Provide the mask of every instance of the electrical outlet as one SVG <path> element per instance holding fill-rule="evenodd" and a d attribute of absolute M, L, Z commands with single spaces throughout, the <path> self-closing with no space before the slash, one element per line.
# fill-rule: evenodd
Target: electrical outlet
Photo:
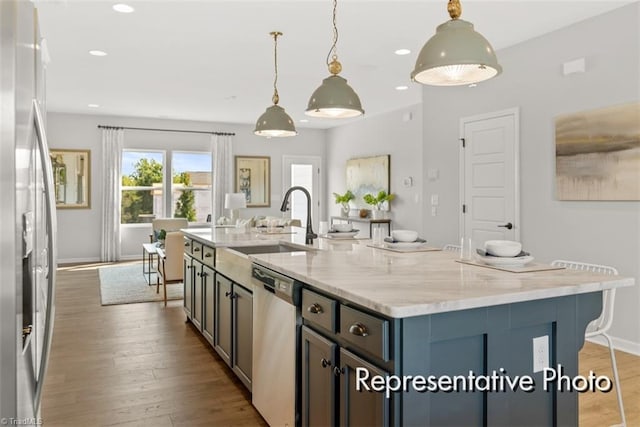
<path fill-rule="evenodd" d="M 539 337 L 533 338 L 533 373 L 540 372 L 545 368 L 549 368 L 549 339 L 548 335 Z"/>
<path fill-rule="evenodd" d="M 438 194 L 435 194 L 431 195 L 431 205 L 434 206 L 438 206 L 439 204 L 439 196 Z"/>

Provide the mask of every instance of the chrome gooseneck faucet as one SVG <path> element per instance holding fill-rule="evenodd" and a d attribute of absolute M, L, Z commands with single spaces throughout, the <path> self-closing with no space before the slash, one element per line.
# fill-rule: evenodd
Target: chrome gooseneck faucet
<path fill-rule="evenodd" d="M 307 201 L 307 214 L 306 233 L 305 244 L 313 244 L 313 239 L 319 237 L 312 231 L 311 214 L 311 197 L 308 191 L 303 187 L 299 186 L 295 186 L 288 189 L 283 197 L 283 201 L 281 206 L 280 211 L 285 212 L 288 210 L 289 197 L 292 192 L 296 190 L 300 190 L 305 194 Z"/>

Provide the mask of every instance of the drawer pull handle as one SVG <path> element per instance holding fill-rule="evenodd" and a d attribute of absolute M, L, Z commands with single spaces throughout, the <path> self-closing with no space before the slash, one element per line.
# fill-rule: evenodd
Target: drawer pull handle
<path fill-rule="evenodd" d="M 233 294 L 232 293 L 231 291 L 227 291 L 226 293 L 225 291 L 225 297 L 228 297 Z"/>
<path fill-rule="evenodd" d="M 184 245 L 185 247 L 189 247 L 190 245 L 190 243 L 189 242 L 185 242 Z"/>
<path fill-rule="evenodd" d="M 209 252 L 208 252 L 204 254 L 205 258 L 209 258 L 212 257 L 212 254 Z"/>
<path fill-rule="evenodd" d="M 344 373 L 342 369 L 337 366 L 336 365 L 333 369 L 333 372 L 335 376 L 339 376 Z"/>
<path fill-rule="evenodd" d="M 323 313 L 323 308 L 317 303 L 313 303 L 312 305 L 308 307 L 308 312 L 315 314 L 319 314 Z"/>
<path fill-rule="evenodd" d="M 349 332 L 354 335 L 358 336 L 365 337 L 369 335 L 368 330 L 365 325 L 362 324 L 358 322 L 357 322 L 349 327 Z"/>
<path fill-rule="evenodd" d="M 197 246 L 195 249 L 194 247 L 194 252 L 199 252 L 200 250 L 199 246 L 198 248 Z"/>
<path fill-rule="evenodd" d="M 331 361 L 328 360 L 324 358 L 321 358 L 321 366 L 324 368 L 331 365 Z"/>

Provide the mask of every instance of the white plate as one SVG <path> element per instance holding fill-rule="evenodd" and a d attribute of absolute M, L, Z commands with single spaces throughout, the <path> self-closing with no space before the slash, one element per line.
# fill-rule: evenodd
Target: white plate
<path fill-rule="evenodd" d="M 355 237 L 358 234 L 359 230 L 353 230 L 349 232 L 329 232 L 325 235 L 329 238 L 336 239 L 346 239 Z"/>
<path fill-rule="evenodd" d="M 482 256 L 476 253 L 476 259 L 485 264 L 498 267 L 521 267 L 533 261 L 534 257 L 530 256 L 512 257 L 504 257 L 486 256 Z"/>
<path fill-rule="evenodd" d="M 397 242 L 393 243 L 389 242 L 384 242 L 384 246 L 387 248 L 398 249 L 407 249 L 418 248 L 423 246 L 427 243 L 423 241 L 418 241 L 416 242 Z"/>

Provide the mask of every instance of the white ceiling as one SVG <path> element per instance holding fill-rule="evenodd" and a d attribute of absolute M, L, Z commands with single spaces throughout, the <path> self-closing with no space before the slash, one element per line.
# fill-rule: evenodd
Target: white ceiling
<path fill-rule="evenodd" d="M 273 40 L 268 32 L 278 30 L 285 34 L 278 41 L 279 90 L 280 102 L 299 127 L 329 128 L 345 121 L 310 118 L 308 123 L 300 123 L 310 95 L 328 75 L 326 57 L 332 42 L 332 0 L 246 1 L 242 0 L 150 1 L 41 0 L 36 2 L 39 9 L 42 35 L 46 39 L 51 61 L 47 69 L 47 99 L 49 111 L 253 124 L 271 102 L 273 90 Z M 447 20 L 446 0 L 381 1 L 369 0 L 339 0 L 337 9 L 338 54 L 344 70 L 341 74 L 358 93 L 367 116 L 383 113 L 421 102 L 421 86 L 410 81 L 409 76 L 420 48 L 433 34 L 437 25 Z M 501 49 L 621 6 L 633 1 L 496 1 L 462 0 L 463 18 L 473 23 L 499 53 Z M 124 14 L 113 11 L 111 6 L 120 1 L 136 8 L 134 13 Z M 108 52 L 106 57 L 92 57 L 87 51 L 96 49 Z M 396 56 L 393 51 L 400 48 L 412 49 L 408 56 Z M 396 91 L 397 85 L 408 85 L 410 90 Z M 100 108 L 90 108 L 87 104 L 99 104 Z"/>

